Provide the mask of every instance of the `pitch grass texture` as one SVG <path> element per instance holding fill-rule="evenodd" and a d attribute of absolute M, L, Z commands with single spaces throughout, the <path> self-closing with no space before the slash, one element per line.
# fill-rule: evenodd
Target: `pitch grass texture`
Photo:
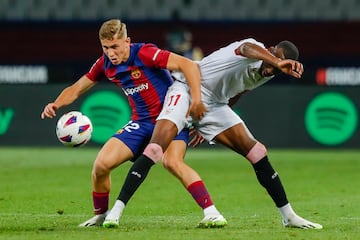
<path fill-rule="evenodd" d="M 154 166 L 147 179 L 129 203 L 121 219 L 121 226 L 117 229 L 92 228 L 84 229 L 76 226 L 92 216 L 91 181 L 91 174 L 92 163 L 99 149 L 86 147 L 75 149 L 61 147 L 40 149 L 28 148 L 0 148 L 0 239 L 12 240 L 25 239 L 70 239 L 83 240 L 94 239 L 169 240 L 184 239 L 189 240 L 264 239 L 268 240 L 301 239 L 337 240 L 342 239 L 360 239 L 360 151 L 330 150 L 303 150 L 299 151 L 285 150 L 269 150 L 269 155 L 272 163 L 279 173 L 293 207 L 300 215 L 313 221 L 323 224 L 324 230 L 311 230 L 289 229 L 283 227 L 279 213 L 267 194 L 257 182 L 251 166 L 241 157 L 226 149 L 205 149 L 189 150 L 186 157 L 188 163 L 200 173 L 213 197 L 217 207 L 228 220 L 228 226 L 222 229 L 200 229 L 194 228 L 202 218 L 202 212 L 179 182 L 159 165 Z M 113 204 L 131 163 L 127 163 L 112 172 L 112 188 L 110 205 Z"/>

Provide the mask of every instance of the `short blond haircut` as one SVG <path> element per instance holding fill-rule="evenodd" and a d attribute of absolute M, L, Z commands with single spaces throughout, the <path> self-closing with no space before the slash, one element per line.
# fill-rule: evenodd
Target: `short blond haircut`
<path fill-rule="evenodd" d="M 107 40 L 112 40 L 115 38 L 120 39 L 124 39 L 127 37 L 127 33 L 126 24 L 121 22 L 121 20 L 117 19 L 112 19 L 103 23 L 99 31 L 99 39 L 102 40 L 106 39 Z"/>

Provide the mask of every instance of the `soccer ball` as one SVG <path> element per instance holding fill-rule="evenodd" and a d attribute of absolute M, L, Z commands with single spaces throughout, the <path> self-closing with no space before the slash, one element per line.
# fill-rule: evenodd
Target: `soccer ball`
<path fill-rule="evenodd" d="M 90 120 L 88 117 L 77 111 L 72 111 L 67 113 L 60 117 L 57 123 L 56 129 L 56 133 L 58 140 L 66 146 L 73 147 L 77 147 L 85 145 L 91 138 L 93 128 Z"/>

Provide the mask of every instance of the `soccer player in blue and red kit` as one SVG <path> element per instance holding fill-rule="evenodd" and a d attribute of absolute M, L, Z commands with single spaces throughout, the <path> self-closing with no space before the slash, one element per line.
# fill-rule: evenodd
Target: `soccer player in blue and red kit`
<path fill-rule="evenodd" d="M 111 137 L 100 150 L 93 165 L 92 174 L 92 194 L 95 216 L 81 224 L 82 227 L 97 226 L 113 227 L 118 225 L 118 219 L 111 218 L 110 224 L 103 223 L 108 212 L 109 196 L 111 185 L 110 172 L 124 162 L 134 159 L 143 152 L 151 137 L 156 120 L 161 110 L 167 90 L 174 83 L 169 71 L 181 71 L 186 77 L 191 93 L 191 103 L 188 112 L 180 114 L 189 115 L 196 119 L 201 119 L 207 110 L 201 100 L 200 85 L 200 72 L 197 65 L 189 59 L 168 51 L 160 49 L 151 44 L 137 43 L 132 43 L 127 35 L 126 25 L 116 18 L 103 23 L 99 31 L 99 37 L 104 54 L 97 60 L 88 73 L 84 75 L 76 82 L 62 91 L 55 101 L 47 104 L 41 114 L 41 118 L 52 118 L 56 116 L 56 110 L 72 103 L 80 96 L 91 88 L 104 77 L 121 88 L 127 96 L 132 110 L 131 121 Z M 214 227 L 226 225 L 226 221 L 215 207 L 207 190 L 199 175 L 191 168 L 183 162 L 188 140 L 188 129 L 178 134 L 168 147 L 167 154 L 173 158 L 184 172 L 180 180 L 195 200 L 203 209 L 205 217 L 210 214 L 219 217 L 215 221 L 220 218 L 221 222 L 214 223 Z M 137 166 L 136 160 L 128 173 L 137 178 L 144 179 L 148 172 L 148 167 Z M 114 205 L 120 205 L 122 210 L 131 197 L 132 193 L 122 192 Z M 153 153 L 145 150 L 145 154 L 152 156 Z M 124 186 L 128 189 L 135 186 Z"/>

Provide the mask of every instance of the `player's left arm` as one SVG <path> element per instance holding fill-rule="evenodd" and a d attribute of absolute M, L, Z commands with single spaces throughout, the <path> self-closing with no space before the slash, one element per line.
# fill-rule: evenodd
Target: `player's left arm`
<path fill-rule="evenodd" d="M 205 141 L 204 137 L 202 137 L 200 133 L 194 128 L 190 128 L 189 135 L 189 139 L 188 146 L 193 147 L 194 147 L 194 148 L 198 146 Z"/>
<path fill-rule="evenodd" d="M 151 44 L 145 44 L 139 51 L 138 55 L 142 60 L 146 66 L 150 67 L 154 67 L 165 68 L 171 71 L 182 71 L 190 88 L 190 93 L 192 101 L 186 116 L 192 115 L 195 120 L 202 118 L 207 110 L 201 100 L 201 94 L 200 71 L 198 65 L 193 61 L 187 58 L 177 54 L 164 50 L 160 49 L 155 46 Z"/>

